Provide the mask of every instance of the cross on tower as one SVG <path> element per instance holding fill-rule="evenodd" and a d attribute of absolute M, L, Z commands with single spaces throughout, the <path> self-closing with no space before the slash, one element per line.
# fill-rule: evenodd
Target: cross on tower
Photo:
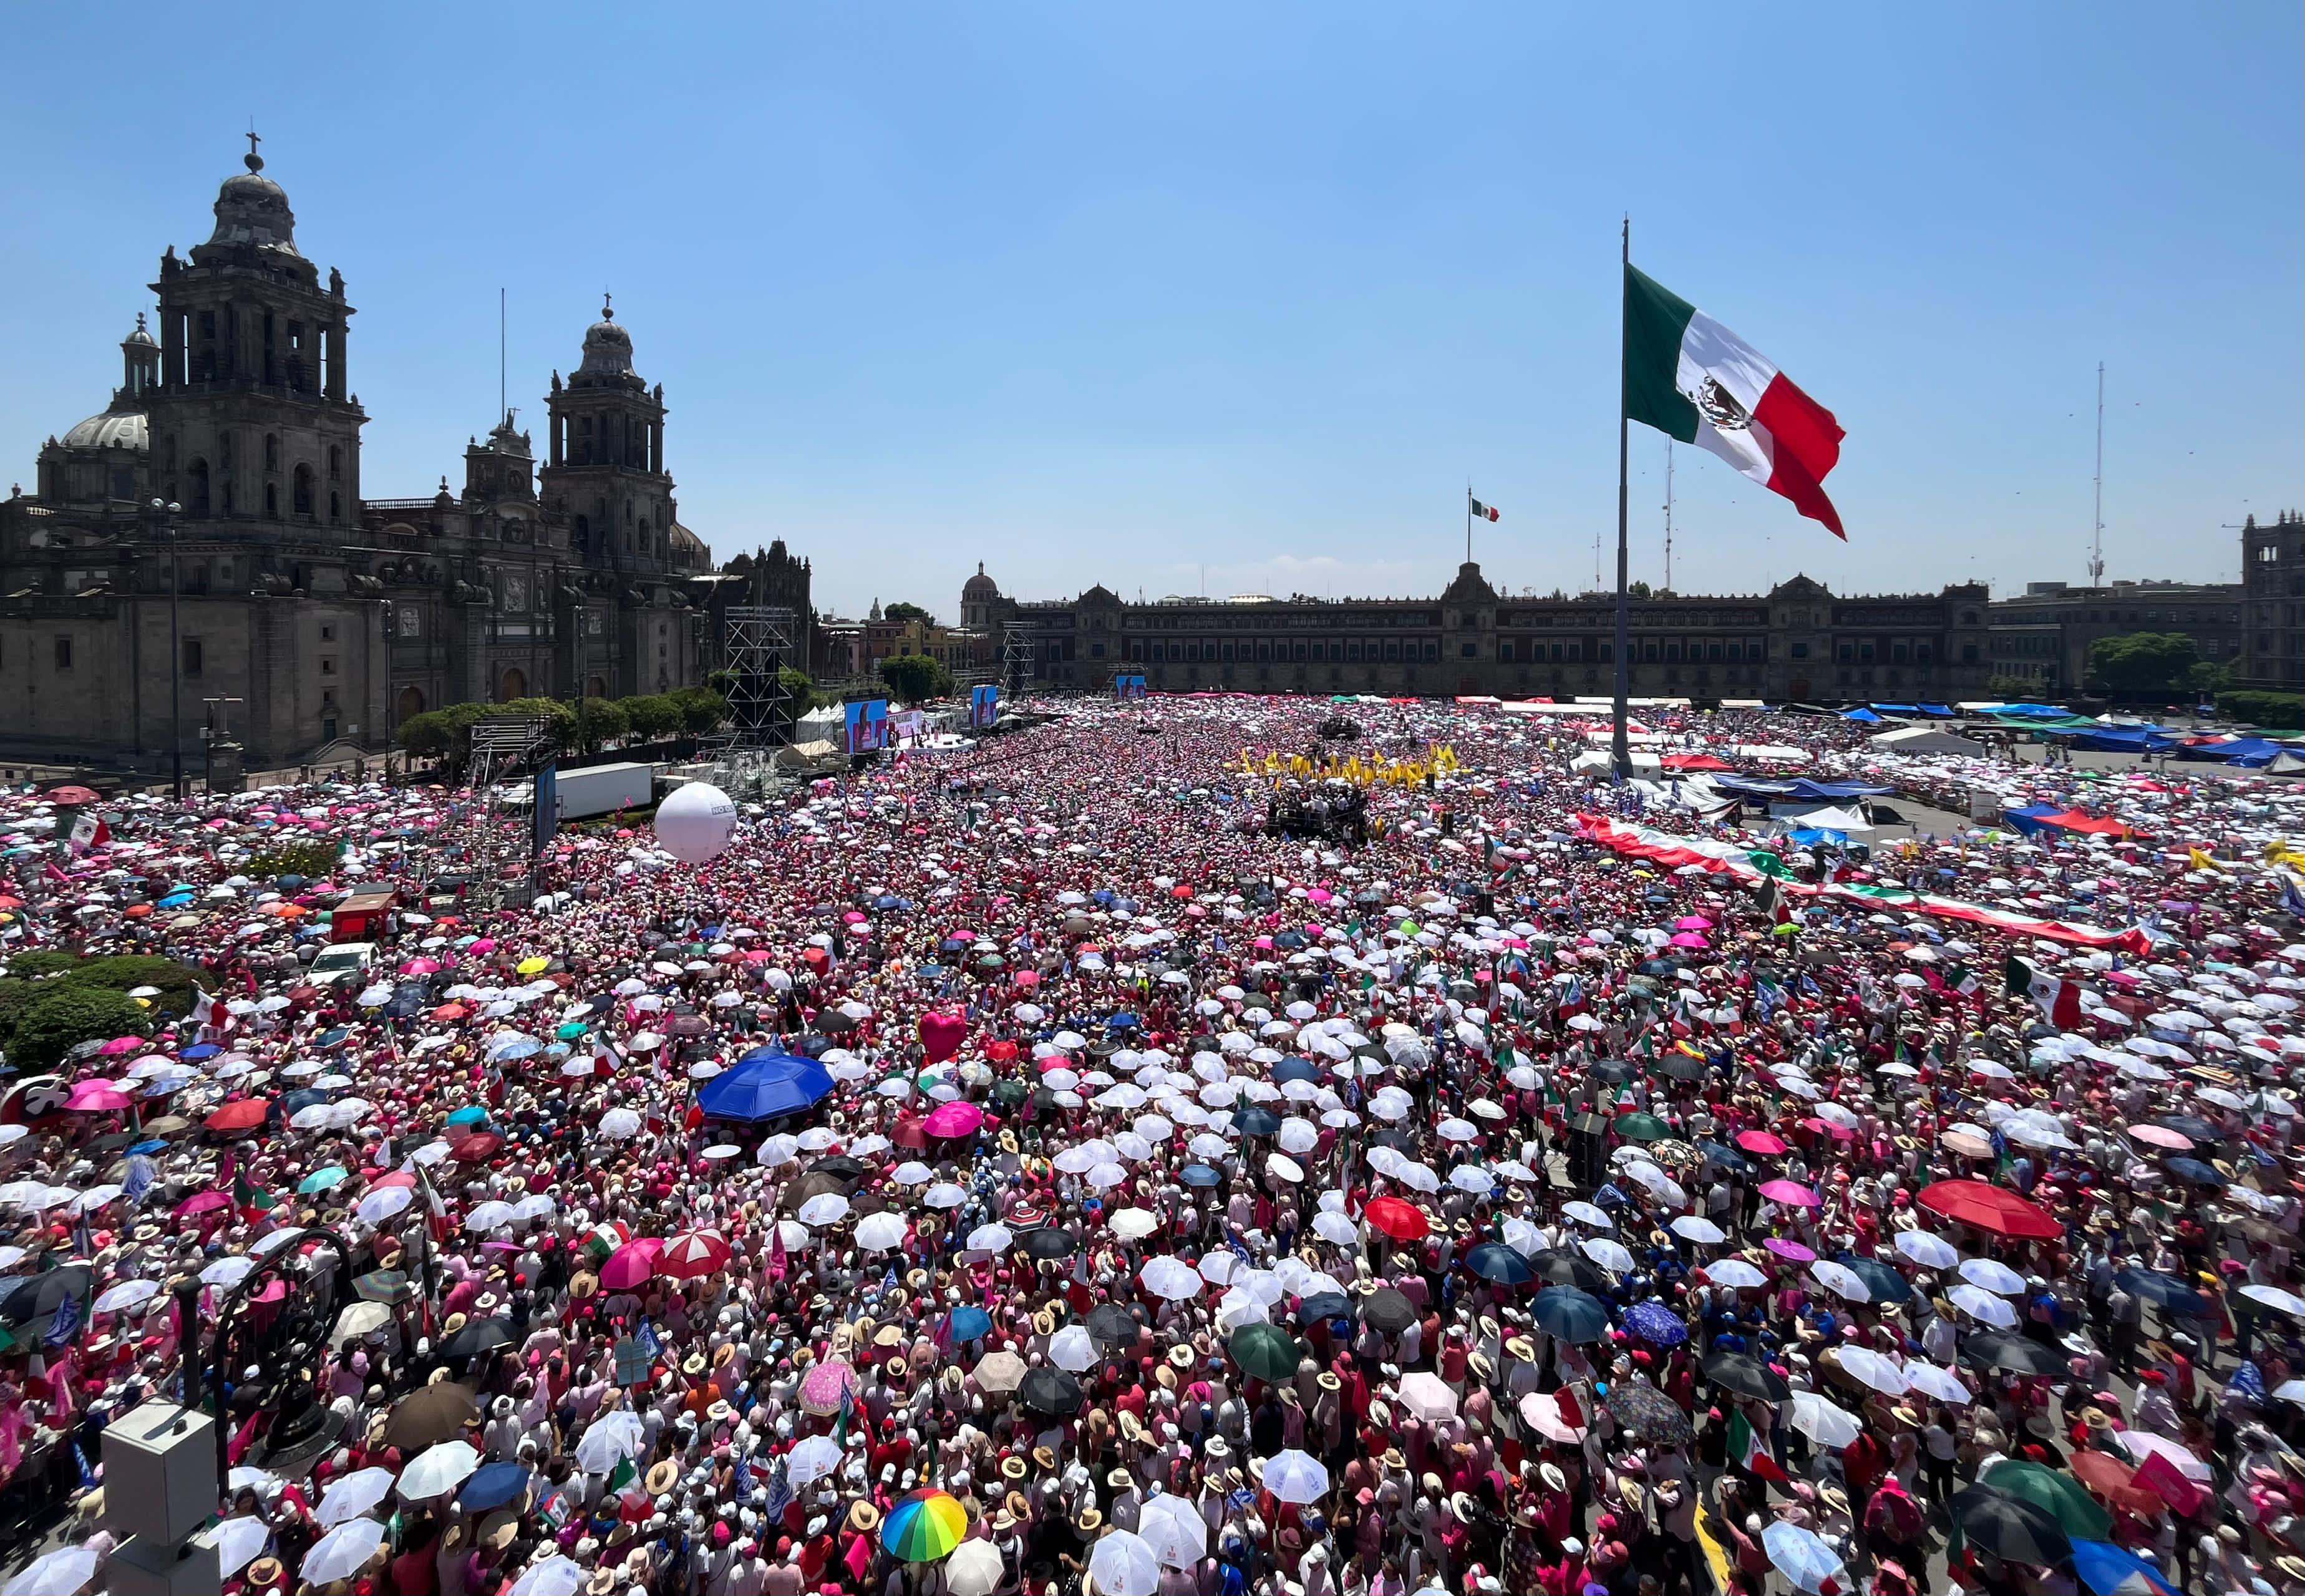
<path fill-rule="evenodd" d="M 250 152 L 243 157 L 244 164 L 251 172 L 261 171 L 263 162 L 257 147 L 260 141 L 259 136 L 251 127 L 246 136 L 251 145 Z"/>

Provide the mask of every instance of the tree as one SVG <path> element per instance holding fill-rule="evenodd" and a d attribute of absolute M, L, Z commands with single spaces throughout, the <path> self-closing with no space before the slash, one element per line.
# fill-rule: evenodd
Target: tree
<path fill-rule="evenodd" d="M 815 707 L 819 700 L 812 680 L 804 672 L 788 666 L 781 668 L 779 675 L 780 684 L 791 697 L 793 711 L 796 717 Z"/>
<path fill-rule="evenodd" d="M 614 700 L 587 696 L 574 708 L 572 746 L 583 752 L 596 752 L 608 742 L 627 735 L 630 726 L 625 700 Z"/>
<path fill-rule="evenodd" d="M 1635 599 L 1646 599 L 1653 596 L 1650 584 L 1644 581 L 1634 581 L 1628 583 L 1627 591 L 1629 598 Z"/>
<path fill-rule="evenodd" d="M 2088 652 L 2088 677 L 2114 692 L 2148 692 L 2170 691 L 2184 682 L 2199 657 L 2196 641 L 2184 633 L 2141 632 L 2094 639 Z"/>
<path fill-rule="evenodd" d="M 943 696 L 952 692 L 952 680 L 948 670 L 939 661 L 923 655 L 901 655 L 887 657 L 880 662 L 879 673 L 893 694 L 906 704 L 916 704 L 926 699 Z"/>
<path fill-rule="evenodd" d="M 396 734 L 396 741 L 412 758 L 438 759 L 448 753 L 456 738 L 456 726 L 444 711 L 431 710 L 412 716 L 402 723 Z"/>
<path fill-rule="evenodd" d="M 935 624 L 933 615 L 923 607 L 906 601 L 897 601 L 884 607 L 883 615 L 889 621 L 900 623 L 916 621 L 927 625 Z"/>
<path fill-rule="evenodd" d="M 710 688 L 697 687 L 679 690 L 668 696 L 679 711 L 681 732 L 693 736 L 710 732 L 725 720 L 727 711 L 727 702 L 720 693 Z"/>
<path fill-rule="evenodd" d="M 9 1063 L 19 1072 L 43 1072 L 55 1067 L 72 1048 L 83 1041 L 146 1032 L 149 1022 L 145 1009 L 122 991 L 66 980 L 51 982 L 25 1006 L 8 1040 Z"/>
<path fill-rule="evenodd" d="M 2258 690 L 2237 690 L 2220 692 L 2216 701 L 2222 716 L 2265 728 L 2288 731 L 2305 726 L 2305 696 Z"/>
<path fill-rule="evenodd" d="M 2228 666 L 2208 660 L 2200 660 L 2190 666 L 2185 676 L 2185 685 L 2205 700 L 2212 697 L 2230 685 L 2231 672 Z"/>
<path fill-rule="evenodd" d="M 656 741 L 677 732 L 681 724 L 681 709 L 670 699 L 663 695 L 638 695 L 621 700 L 631 734 L 644 741 Z"/>
<path fill-rule="evenodd" d="M 1990 677 L 1987 683 L 1987 692 L 1995 698 L 2006 701 L 2025 701 L 2038 690 L 2038 684 L 2028 678 L 1997 674 Z"/>

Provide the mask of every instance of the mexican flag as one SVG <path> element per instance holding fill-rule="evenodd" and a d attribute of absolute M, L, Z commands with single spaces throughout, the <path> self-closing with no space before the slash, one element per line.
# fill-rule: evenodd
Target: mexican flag
<path fill-rule="evenodd" d="M 1722 456 L 1739 471 L 1791 501 L 1800 514 L 1821 522 L 1845 540 L 1843 527 L 1821 483 L 1837 463 L 1843 431 L 1833 417 L 1782 374 L 1774 364 L 1722 325 L 1628 264 L 1623 310 L 1623 374 L 1626 416 Z"/>
<path fill-rule="evenodd" d="M 1741 1409 L 1732 1413 L 1728 1437 L 1728 1452 L 1731 1462 L 1759 1478 L 1782 1483 L 1789 1482 L 1789 1476 L 1774 1460 L 1758 1433 L 1752 1427 Z"/>
<path fill-rule="evenodd" d="M 1501 519 L 1501 512 L 1493 506 L 1485 505 L 1467 492 L 1470 514 L 1475 518 L 1494 522 Z"/>
<path fill-rule="evenodd" d="M 2009 957 L 2004 971 L 2005 988 L 2011 995 L 2023 992 L 2042 1008 L 2052 1023 L 2063 1030 L 2078 1026 L 2081 1014 L 2079 984 L 2050 975 L 2017 956 Z"/>

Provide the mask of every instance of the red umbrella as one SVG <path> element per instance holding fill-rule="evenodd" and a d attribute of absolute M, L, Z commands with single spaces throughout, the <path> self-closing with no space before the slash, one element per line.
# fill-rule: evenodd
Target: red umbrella
<path fill-rule="evenodd" d="M 1393 1240 L 1409 1242 L 1424 1238 L 1430 1231 L 1430 1218 L 1421 1209 L 1399 1198 L 1387 1195 L 1376 1198 L 1370 1201 L 1365 1212 L 1367 1222 Z"/>
<path fill-rule="evenodd" d="M 1787 1145 L 1782 1139 L 1768 1132 L 1757 1130 L 1748 1130 L 1738 1133 L 1735 1139 L 1737 1146 L 1744 1150 L 1765 1156 L 1782 1155 L 1787 1150 Z"/>
<path fill-rule="evenodd" d="M 458 1162 L 473 1163 L 487 1159 L 506 1145 L 502 1135 L 489 1132 L 480 1132 L 450 1143 L 450 1157 Z"/>
<path fill-rule="evenodd" d="M 672 1278 L 694 1278 L 709 1275 L 726 1266 L 733 1252 L 730 1244 L 717 1230 L 704 1229 L 678 1235 L 666 1243 L 655 1260 L 655 1272 Z"/>
<path fill-rule="evenodd" d="M 1975 1179 L 1954 1179 L 1936 1182 L 1922 1189 L 1916 1197 L 1918 1205 L 1946 1218 L 2010 1239 L 2061 1239 L 2064 1229 L 2047 1212 L 2013 1191 Z"/>
<path fill-rule="evenodd" d="M 203 1123 L 207 1128 L 222 1131 L 244 1131 L 261 1125 L 265 1121 L 269 1106 L 268 1100 L 258 1099 L 242 1099 L 226 1104 L 207 1116 Z"/>

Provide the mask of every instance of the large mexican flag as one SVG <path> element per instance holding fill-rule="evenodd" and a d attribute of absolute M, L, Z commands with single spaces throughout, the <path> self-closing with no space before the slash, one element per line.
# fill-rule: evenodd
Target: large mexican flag
<path fill-rule="evenodd" d="M 1820 522 L 1846 540 L 1841 522 L 1821 484 L 1837 462 L 1842 430 L 1834 419 L 1757 351 L 1715 320 L 1628 264 L 1625 269 L 1623 353 L 1626 416 L 1718 454 L 1743 474 L 1790 500 L 1802 515 Z"/>

